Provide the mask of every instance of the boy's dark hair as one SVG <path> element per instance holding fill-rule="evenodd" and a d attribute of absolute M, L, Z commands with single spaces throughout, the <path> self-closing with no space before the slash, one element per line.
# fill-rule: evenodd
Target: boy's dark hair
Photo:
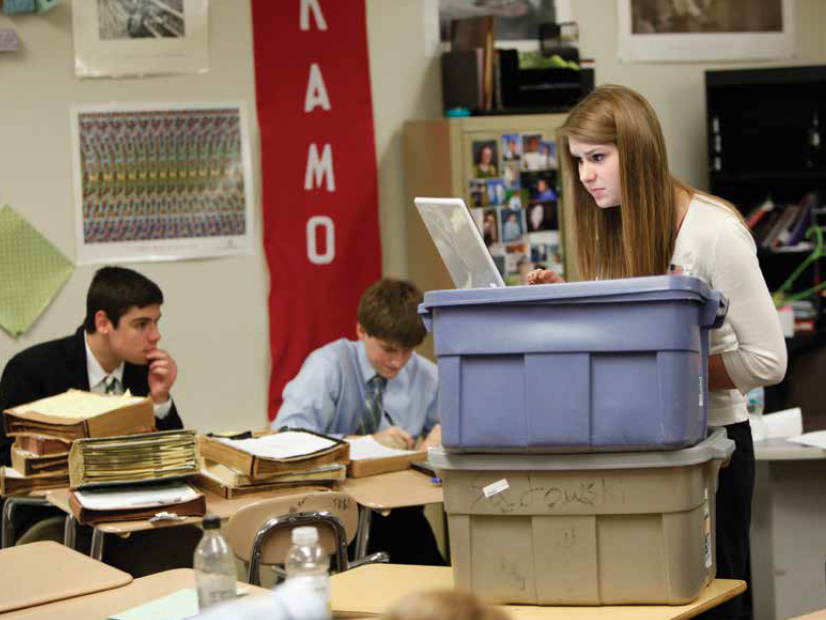
<path fill-rule="evenodd" d="M 384 278 L 371 285 L 366 291 L 360 301 L 357 318 L 363 329 L 371 336 L 405 348 L 413 348 L 421 344 L 427 333 L 417 309 L 423 298 L 421 291 L 408 281 Z"/>
<path fill-rule="evenodd" d="M 133 307 L 142 308 L 152 305 L 159 305 L 163 303 L 163 295 L 161 289 L 152 281 L 137 272 L 127 268 L 106 266 L 97 271 L 91 283 L 87 293 L 86 314 L 84 325 L 86 332 L 90 334 L 96 332 L 95 315 L 99 310 L 103 310 L 116 329 L 121 316 Z"/>

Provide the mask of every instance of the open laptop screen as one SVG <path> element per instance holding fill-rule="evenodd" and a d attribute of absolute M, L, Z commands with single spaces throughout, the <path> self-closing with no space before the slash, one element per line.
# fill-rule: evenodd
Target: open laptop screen
<path fill-rule="evenodd" d="M 457 289 L 474 288 L 503 287 L 505 284 L 464 201 L 456 198 L 430 198 L 416 197 L 414 202 L 437 249 Z"/>

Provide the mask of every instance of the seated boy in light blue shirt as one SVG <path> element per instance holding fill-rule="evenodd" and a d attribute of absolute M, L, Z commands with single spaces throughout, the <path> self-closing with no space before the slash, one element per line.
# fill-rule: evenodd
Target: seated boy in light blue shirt
<path fill-rule="evenodd" d="M 273 428 L 301 428 L 341 437 L 372 435 L 376 441 L 390 447 L 423 450 L 442 443 L 437 407 L 438 372 L 435 364 L 412 351 L 424 340 L 426 330 L 418 313 L 418 306 L 423 298 L 422 293 L 408 281 L 385 278 L 369 287 L 360 300 L 356 328 L 358 340 L 339 339 L 316 350 L 308 356 L 298 374 L 284 389 L 282 405 L 272 424 Z M 387 518 L 375 514 L 371 523 L 368 552 L 388 551 L 392 563 L 440 565 L 444 564 L 420 505 L 409 508 L 394 509 Z"/>
<path fill-rule="evenodd" d="M 369 287 L 360 300 L 356 329 L 358 340 L 339 339 L 312 352 L 305 361 L 299 373 L 284 389 L 282 405 L 273 423 L 273 428 L 303 428 L 340 437 L 371 434 L 378 442 L 391 447 L 411 449 L 415 446 L 423 449 L 441 442 L 437 405 L 438 372 L 435 364 L 412 351 L 423 339 L 427 333 L 416 309 L 423 296 L 412 284 L 401 280 L 383 279 Z M 374 381 L 381 381 L 381 410 L 371 411 L 368 400 L 375 392 Z"/>

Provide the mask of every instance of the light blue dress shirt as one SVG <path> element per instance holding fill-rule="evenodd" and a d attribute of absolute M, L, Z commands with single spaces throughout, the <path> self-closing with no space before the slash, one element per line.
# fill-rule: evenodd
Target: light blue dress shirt
<path fill-rule="evenodd" d="M 359 434 L 359 426 L 363 412 L 367 383 L 376 373 L 368 359 L 362 342 L 340 339 L 316 350 L 307 357 L 299 373 L 284 389 L 282 405 L 272 424 L 273 428 L 301 428 L 336 436 Z M 397 376 L 388 381 L 383 396 L 383 406 L 395 423 L 415 437 L 426 434 L 439 422 L 437 406 L 438 374 L 436 364 L 414 353 Z M 392 425 L 384 415 L 378 430 L 383 430 Z"/>

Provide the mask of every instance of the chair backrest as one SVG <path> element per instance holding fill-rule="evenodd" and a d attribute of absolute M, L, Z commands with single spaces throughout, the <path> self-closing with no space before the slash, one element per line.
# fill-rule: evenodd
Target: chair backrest
<path fill-rule="evenodd" d="M 292 529 L 297 526 L 314 524 L 318 526 L 320 543 L 325 552 L 335 557 L 340 546 L 334 527 L 324 518 L 313 518 L 309 513 L 319 513 L 337 518 L 343 523 L 347 544 L 355 538 L 358 525 L 358 506 L 354 499 L 344 492 L 319 491 L 266 499 L 244 507 L 230 517 L 226 530 L 227 539 L 237 557 L 246 562 L 251 562 L 256 535 L 271 519 L 293 515 L 306 514 L 308 518 L 295 523 L 288 523 L 283 527 L 276 527 L 262 537 L 259 561 L 263 564 L 278 564 L 283 562 L 290 547 Z"/>

